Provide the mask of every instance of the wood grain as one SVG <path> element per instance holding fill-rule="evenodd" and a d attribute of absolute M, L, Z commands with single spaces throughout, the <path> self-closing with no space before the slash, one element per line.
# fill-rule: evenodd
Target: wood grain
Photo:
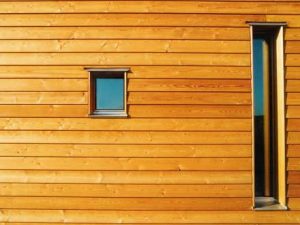
<path fill-rule="evenodd" d="M 24 39 L 25 40 L 31 39 L 44 40 L 89 40 L 99 39 L 104 40 L 116 39 L 127 40 L 134 39 L 147 40 L 151 39 L 168 40 L 242 40 L 249 41 L 250 33 L 248 28 L 243 28 L 231 27 L 233 28 L 224 27 L 221 29 L 214 27 L 139 27 L 123 27 L 105 27 L 105 29 L 98 27 L 84 27 L 75 25 L 75 27 L 56 27 L 52 26 L 44 27 L 31 27 L 29 31 L 27 27 L 0 27 L 0 39 L 7 40 L 7 39 L 16 40 Z M 287 33 L 286 37 L 290 39 L 297 39 L 297 33 L 292 30 Z"/>
<path fill-rule="evenodd" d="M 154 118 L 150 119 L 111 119 L 100 120 L 87 118 L 66 118 L 62 119 L 54 118 L 35 118 L 34 121 L 30 118 L 0 118 L 0 129 L 3 130 L 76 130 L 100 130 L 104 131 L 115 130 L 123 131 L 128 130 L 136 131 L 134 130 L 154 131 L 158 130 L 165 131 L 234 131 L 251 131 L 251 119 L 176 119 L 158 119 Z"/>
<path fill-rule="evenodd" d="M 154 158 L 158 157 L 162 158 L 167 157 L 172 158 L 181 157 L 185 158 L 196 157 L 224 158 L 247 157 L 251 157 L 251 145 L 186 145 L 188 144 L 180 145 L 148 145 L 115 145 L 117 144 L 109 145 L 103 145 L 95 144 L 97 145 L 85 144 L 0 144 L 0 156 L 5 156 L 12 157 L 16 156 L 47 157 L 125 157 L 135 158 L 138 157 Z"/>
<path fill-rule="evenodd" d="M 189 52 L 194 53 L 217 53 L 250 53 L 250 45 L 249 41 L 220 41 L 180 40 L 0 40 L 0 51 L 3 52 L 76 52 L 74 53 L 81 52 L 85 53 L 92 52 L 161 52 L 172 53 L 181 52 L 185 53 Z"/>
<path fill-rule="evenodd" d="M 57 131 L 6 131 L 0 130 L 0 143 L 68 143 L 105 144 L 251 144 L 251 132 L 169 132 L 155 132 L 135 131 L 131 132 L 127 131 Z M 288 140 L 289 143 L 297 138 L 299 134 L 295 133 L 289 135 Z"/>
<path fill-rule="evenodd" d="M 189 185 L 185 184 L 181 185 L 171 184 L 167 185 L 151 184 L 44 184 L 6 183 L 4 184 L 0 184 L 0 192 L 1 196 L 34 196 L 63 197 L 112 197 L 116 198 L 131 197 L 149 197 L 163 198 L 178 197 L 197 197 L 195 198 L 203 197 L 207 198 L 210 197 L 214 198 L 219 197 L 233 198 L 234 197 L 251 197 L 251 185 L 245 184 L 232 184 L 222 185 L 218 184 L 196 185 Z M 296 187 L 295 185 L 289 188 L 291 194 Z"/>
<path fill-rule="evenodd" d="M 222 54 L 204 53 L 200 54 L 186 53 L 0 53 L 0 65 L 21 65 L 61 65 L 78 66 L 80 65 L 91 66 L 95 65 L 110 66 L 145 65 L 203 65 L 233 66 L 250 66 L 250 58 L 248 54 Z"/>
<path fill-rule="evenodd" d="M 15 2 L 11 4 L 0 3 L 1 13 L 81 13 L 159 13 L 206 13 L 217 14 L 215 13 L 224 14 L 228 13 L 230 14 L 234 13 L 239 14 L 299 14 L 300 6 L 298 2 L 287 4 L 283 2 L 277 2 L 276 5 L 271 2 L 231 2 L 233 3 L 217 1 L 212 2 L 204 1 L 176 1 L 172 2 L 164 1 L 142 1 L 137 4 L 136 1 L 102 1 L 98 2 L 90 1 L 64 1 L 56 3 L 57 2 L 30 2 L 30 4 L 21 2 Z"/>
<path fill-rule="evenodd" d="M 174 92 L 176 93 L 168 92 L 130 92 L 128 95 L 128 104 L 140 104 L 144 105 L 149 104 L 170 104 L 174 105 L 189 104 L 194 105 L 198 104 L 211 105 L 247 105 L 251 104 L 251 97 L 250 93 L 215 93 L 209 92 L 205 93 L 193 92 L 195 93 L 185 92 Z M 297 97 L 292 95 L 289 99 L 290 104 L 298 102 Z"/>
<path fill-rule="evenodd" d="M 6 208 L 11 209 L 70 209 L 77 210 L 81 209 L 86 210 L 149 210 L 157 211 L 170 210 L 183 210 L 187 211 L 198 210 L 223 210 L 227 211 L 234 210 L 249 210 L 251 206 L 251 198 L 90 198 L 58 197 L 60 198 L 52 197 L 0 197 L 0 206 L 3 210 Z M 236 204 L 231 204 L 233 200 Z"/>
<path fill-rule="evenodd" d="M 159 117 L 170 118 L 202 118 L 200 117 L 209 118 L 251 118 L 251 106 L 239 105 L 129 105 L 129 115 L 133 118 L 142 118 L 146 117 L 153 118 Z M 291 116 L 295 116 L 300 114 L 298 114 L 298 109 L 291 108 L 288 112 Z M 300 106 L 299 111 L 300 113 Z"/>
<path fill-rule="evenodd" d="M 102 14 L 4 14 L 0 14 L 0 26 L 84 26 L 158 26 L 183 26 L 187 27 L 200 26 L 204 27 L 209 26 L 241 27 L 245 27 L 248 25 L 244 21 L 265 21 L 265 15 L 237 15 L 197 14 L 153 14 L 149 13 L 141 14 L 110 14 L 104 13 Z M 285 16 L 284 18 L 289 21 L 292 25 L 296 26 L 298 17 L 296 16 Z M 268 20 L 277 20 L 281 17 L 272 16 L 268 16 Z M 88 22 L 85 18 L 89 18 Z"/>
<path fill-rule="evenodd" d="M 195 171 L 199 170 L 212 171 L 247 171 L 251 170 L 251 158 L 134 158 L 136 159 L 128 158 L 69 158 L 47 157 L 0 157 L 0 169 L 13 169 L 36 170 L 65 170 L 84 171 L 88 170 L 101 171 L 156 171 L 188 171 L 190 170 Z M 295 160 L 289 163 L 289 169 L 298 169 L 293 165 L 299 162 Z"/>
<path fill-rule="evenodd" d="M 211 92 L 209 91 L 222 92 L 251 92 L 251 85 L 249 80 L 231 80 L 227 79 L 222 80 L 210 79 L 212 80 L 204 79 L 129 79 L 128 84 L 128 91 L 155 91 L 159 92 L 166 91 L 204 91 Z M 293 82 L 293 86 L 297 86 L 297 83 Z"/>
<path fill-rule="evenodd" d="M 5 183 L 69 183 L 78 184 L 82 183 L 101 184 L 251 184 L 251 171 L 55 171 L 11 170 L 0 170 L 0 182 Z M 290 178 L 292 182 L 295 176 Z"/>

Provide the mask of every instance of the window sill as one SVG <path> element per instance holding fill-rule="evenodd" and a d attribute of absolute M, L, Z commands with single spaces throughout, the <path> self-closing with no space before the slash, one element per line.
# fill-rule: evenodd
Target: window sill
<path fill-rule="evenodd" d="M 94 118 L 128 118 L 128 114 L 125 112 L 97 112 L 95 113 L 89 114 L 89 117 Z"/>
<path fill-rule="evenodd" d="M 255 207 L 254 205 L 253 210 L 258 211 L 284 211 L 289 209 L 285 206 L 284 206 L 277 202 L 277 200 L 272 197 L 256 197 L 255 200 Z"/>

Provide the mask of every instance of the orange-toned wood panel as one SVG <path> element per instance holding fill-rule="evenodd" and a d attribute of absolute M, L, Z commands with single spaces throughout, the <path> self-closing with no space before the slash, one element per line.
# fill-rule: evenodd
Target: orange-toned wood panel
<path fill-rule="evenodd" d="M 289 171 L 288 174 L 288 183 L 291 184 L 300 184 L 300 172 L 298 171 Z"/>
<path fill-rule="evenodd" d="M 208 79 L 128 79 L 128 91 L 213 91 L 220 92 L 224 91 L 233 92 L 251 92 L 251 85 L 249 80 L 236 80 L 222 79 L 224 80 Z M 0 91 L 88 91 L 88 80 L 86 79 L 39 79 L 31 79 L 28 78 L 24 79 L 0 79 Z M 290 87 L 292 84 L 291 90 L 298 88 L 297 82 L 291 82 Z"/>
<path fill-rule="evenodd" d="M 88 109 L 87 105 L 32 105 L 27 105 L 21 104 L 23 105 L 0 105 L 0 117 L 31 117 L 29 118 L 36 117 L 87 117 L 88 115 Z"/>
<path fill-rule="evenodd" d="M 300 185 L 298 184 L 292 184 L 288 185 L 288 197 L 300 197 Z"/>
<path fill-rule="evenodd" d="M 224 91 L 233 92 L 251 92 L 251 85 L 250 80 L 234 80 L 222 79 L 224 80 L 218 79 L 219 80 L 213 79 L 209 80 L 205 79 L 129 79 L 128 84 L 128 91 L 156 91 L 160 92 L 165 91 L 211 91 L 220 92 Z M 300 81 L 299 83 L 299 89 L 300 87 Z"/>
<path fill-rule="evenodd" d="M 113 53 L 2 53 L 0 56 L 0 65 L 80 65 L 91 66 L 95 65 L 110 66 L 144 65 L 209 65 L 232 66 L 250 66 L 250 58 L 248 54 L 222 54 L 204 53 L 200 54 L 186 53 Z"/>
<path fill-rule="evenodd" d="M 129 157 L 133 158 L 140 157 L 152 158 L 159 157 L 170 157 L 168 158 L 177 157 L 189 158 L 192 157 L 201 157 L 220 158 L 251 157 L 251 145 L 173 145 L 129 145 L 103 145 L 81 144 L 0 144 L 0 156 L 21 156 L 26 157 L 26 156 L 59 157 Z"/>
<path fill-rule="evenodd" d="M 231 28 L 223 27 L 222 29 L 214 27 L 133 27 L 112 27 L 88 27 L 56 27 L 51 26 L 47 27 L 30 27 L 30 31 L 27 27 L 0 27 L 0 38 L 5 40 L 10 39 L 22 40 L 31 39 L 37 39 L 41 40 L 45 39 L 50 40 L 77 40 L 75 39 L 84 40 L 100 39 L 104 40 L 117 39 L 139 39 L 143 40 L 147 39 L 182 40 L 244 40 L 249 41 L 249 28 Z M 293 39 L 297 39 L 297 32 L 291 31 L 287 33 L 287 38 Z"/>
<path fill-rule="evenodd" d="M 24 92 L 39 91 L 66 91 L 70 92 L 75 91 L 88 91 L 88 83 L 87 79 L 0 79 L 0 91 L 20 91 Z"/>
<path fill-rule="evenodd" d="M 210 197 L 215 198 L 219 197 L 223 198 L 236 197 L 251 197 L 251 185 L 247 184 L 235 184 L 219 185 L 215 184 L 199 185 L 189 185 L 185 184 L 181 185 L 176 185 L 168 184 L 170 185 L 148 184 L 45 184 L 5 183 L 0 185 L 0 192 L 1 196 L 47 196 L 60 197 L 58 196 L 67 197 L 121 197 L 119 198 L 128 197 L 162 197 L 160 198 L 168 197 L 202 197 L 206 198 Z"/>
<path fill-rule="evenodd" d="M 227 211 L 234 210 L 250 210 L 251 198 L 178 198 L 107 198 L 91 198 L 59 197 L 60 198 L 52 197 L 0 197 L 0 207 L 3 209 L 59 209 L 70 209 L 77 210 L 79 209 L 86 210 L 152 210 L 156 211 L 163 210 L 185 210 L 189 211 L 194 210 L 223 210 Z M 233 200 L 236 204 L 231 204 Z"/>
<path fill-rule="evenodd" d="M 250 45 L 249 41 L 217 41 L 175 40 L 0 40 L 0 52 L 87 52 L 159 52 L 187 52 L 198 53 L 202 52 L 221 53 L 250 53 Z"/>
<path fill-rule="evenodd" d="M 288 145 L 288 157 L 300 157 L 300 145 Z"/>
<path fill-rule="evenodd" d="M 0 157 L 0 169 L 15 169 L 38 170 L 70 170 L 81 171 L 85 170 L 118 171 L 124 170 L 131 171 L 154 171 L 156 170 L 161 171 L 165 170 L 172 171 L 198 170 L 217 171 L 228 171 L 251 170 L 251 158 L 134 158 L 86 158 L 74 158 L 42 157 Z M 288 168 L 293 169 L 293 163 L 291 162 Z"/>
<path fill-rule="evenodd" d="M 209 26 L 232 27 L 247 27 L 246 21 L 265 21 L 265 15 L 230 15 L 208 14 L 153 14 L 149 13 L 141 14 L 111 14 L 103 13 L 101 14 L 0 14 L 0 26 L 134 26 L 132 27 L 139 26 L 183 26 L 187 27 L 200 26 L 204 27 Z M 288 20 L 294 26 L 298 25 L 299 20 L 297 16 L 285 16 L 284 19 Z M 268 20 L 277 20 L 283 17 L 268 16 Z M 90 18 L 87 21 L 86 18 Z"/>
<path fill-rule="evenodd" d="M 170 93 L 162 92 L 130 92 L 128 95 L 128 104 L 170 104 L 178 105 L 183 104 L 189 104 L 194 105 L 198 104 L 211 105 L 221 105 L 219 104 L 226 105 L 230 104 L 237 105 L 247 105 L 251 104 L 251 97 L 250 93 L 214 93 L 216 92 L 205 93 L 193 92 L 195 93 L 187 92 L 177 92 L 173 93 L 169 92 Z M 295 96 L 294 101 L 298 101 Z"/>
<path fill-rule="evenodd" d="M 176 78 L 185 78 L 183 79 L 191 78 L 216 79 L 214 78 L 223 79 L 250 79 L 250 68 L 246 67 L 226 66 L 227 67 L 220 66 L 216 67 L 212 66 L 181 66 L 130 66 L 131 71 L 128 75 L 129 78 Z M 7 78 L 11 79 L 14 78 L 53 78 L 59 79 L 68 78 L 88 78 L 88 72 L 84 70 L 83 66 L 0 66 L 0 78 Z M 107 68 L 107 66 L 101 66 L 96 66 L 96 68 Z M 296 71 L 294 75 L 298 74 Z"/>
<path fill-rule="evenodd" d="M 289 92 L 300 92 L 300 80 L 292 79 L 294 80 L 287 80 L 286 83 L 286 91 Z"/>
<path fill-rule="evenodd" d="M 199 118 L 203 117 L 208 118 L 251 118 L 251 106 L 239 105 L 179 105 L 129 105 L 129 115 L 132 117 L 148 117 L 153 118 L 157 117 L 172 118 L 174 117 L 179 118 Z M 293 117 L 294 113 L 298 113 L 298 109 L 293 109 L 289 112 Z M 300 113 L 300 106 L 299 111 Z"/>
<path fill-rule="evenodd" d="M 23 105 L 28 104 L 62 104 L 87 104 L 87 93 L 85 92 L 0 92 L 0 104 L 19 104 Z"/>
<path fill-rule="evenodd" d="M 134 1 L 67 1 L 57 2 L 51 1 L 53 2 L 33 2 L 27 3 L 19 2 L 15 2 L 11 4 L 0 3 L 1 13 L 100 13 L 104 12 L 109 13 L 201 13 L 224 14 L 228 13 L 243 14 L 299 14 L 300 4 L 295 2 L 289 4 L 278 2 L 275 4 L 271 2 L 268 3 L 264 2 L 231 2 L 233 3 L 218 1 L 211 2 L 207 1 L 143 1 L 138 2 Z"/>
<path fill-rule="evenodd" d="M 289 158 L 287 162 L 288 163 L 287 165 L 287 169 L 290 170 L 296 170 L 300 171 L 300 158 Z"/>
<path fill-rule="evenodd" d="M 300 118 L 300 106 L 294 105 L 296 106 L 288 106 L 287 109 L 287 118 Z"/>
<path fill-rule="evenodd" d="M 251 184 L 251 171 L 58 171 L 10 170 L 0 170 L 0 182 L 11 183 L 72 183 L 77 184 L 81 183 L 114 184 Z"/>
<path fill-rule="evenodd" d="M 299 219 L 299 212 L 295 211 L 280 212 L 268 211 L 258 213 L 249 211 L 236 211 L 232 212 L 228 211 L 152 211 L 116 211 L 118 212 L 94 210 L 92 211 L 84 210 L 65 210 L 63 214 L 60 210 L 10 210 L 2 210 L 4 221 L 17 222 L 42 222 L 44 221 L 59 222 L 63 221 L 69 223 L 80 222 L 85 224 L 94 223 L 119 223 L 120 219 L 124 223 L 128 223 L 133 224 L 138 223 L 142 223 L 146 224 L 150 222 L 155 223 L 170 224 L 179 223 L 196 223 L 200 224 L 207 223 L 211 224 L 216 223 L 216 224 L 233 223 L 237 224 L 250 223 L 260 223 L 264 224 L 268 223 L 279 224 L 289 224 L 297 222 Z"/>
<path fill-rule="evenodd" d="M 281 22 L 283 21 L 287 23 L 289 27 L 300 27 L 300 15 L 266 15 L 266 21 L 269 22 Z"/>
<path fill-rule="evenodd" d="M 290 144 L 300 144 L 300 132 L 288 132 L 287 135 L 287 143 Z"/>
<path fill-rule="evenodd" d="M 159 130 L 166 131 L 170 130 L 175 131 L 251 131 L 251 119 L 176 119 L 154 119 L 156 118 L 148 119 L 108 119 L 100 120 L 88 118 L 67 118 L 61 119 L 51 118 L 35 118 L 34 120 L 31 118 L 0 118 L 0 129 L 3 130 L 101 130 L 105 131 L 114 130 L 137 130 L 152 131 Z"/>
<path fill-rule="evenodd" d="M 251 144 L 251 132 L 170 132 L 172 131 L 165 132 L 159 131 L 161 132 L 129 131 L 122 131 L 124 132 L 116 131 L 0 131 L 0 143 L 65 143 L 108 144 Z M 288 138 L 293 141 L 297 136 L 297 134 Z"/>

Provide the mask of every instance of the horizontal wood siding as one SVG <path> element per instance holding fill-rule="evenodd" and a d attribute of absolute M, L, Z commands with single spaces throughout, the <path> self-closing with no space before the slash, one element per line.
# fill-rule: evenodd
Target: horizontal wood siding
<path fill-rule="evenodd" d="M 229 225 L 238 224 L 299 224 L 300 218 L 300 2 L 296 0 L 244 0 L 210 1 L 178 0 L 166 1 L 152 0 L 144 1 L 134 0 L 100 1 L 80 0 L 16 1 L 0 1 L 0 223 L 4 225 L 25 225 L 134 224 L 138 225 L 153 224 L 225 224 Z M 289 211 L 252 212 L 252 102 L 250 29 L 246 21 L 275 22 L 289 22 L 284 36 L 285 40 L 286 92 L 288 201 Z M 88 118 L 89 91 L 87 67 L 107 68 L 116 67 L 131 67 L 128 76 L 128 118 Z"/>

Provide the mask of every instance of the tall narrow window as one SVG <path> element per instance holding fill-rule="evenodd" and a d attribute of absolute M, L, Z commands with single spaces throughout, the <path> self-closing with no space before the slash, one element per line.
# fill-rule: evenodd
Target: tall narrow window
<path fill-rule="evenodd" d="M 253 117 L 254 159 L 254 208 L 267 210 L 272 209 L 285 209 L 286 202 L 285 197 L 285 135 L 284 92 L 284 76 L 283 53 L 283 28 L 284 24 L 280 23 L 250 23 L 252 34 L 252 54 L 253 88 Z"/>
<path fill-rule="evenodd" d="M 90 73 L 90 91 L 90 115 L 93 117 L 101 117 L 105 116 L 114 117 L 127 117 L 126 102 L 126 75 L 129 69 L 125 68 L 114 68 L 112 69 L 87 69 Z"/>

